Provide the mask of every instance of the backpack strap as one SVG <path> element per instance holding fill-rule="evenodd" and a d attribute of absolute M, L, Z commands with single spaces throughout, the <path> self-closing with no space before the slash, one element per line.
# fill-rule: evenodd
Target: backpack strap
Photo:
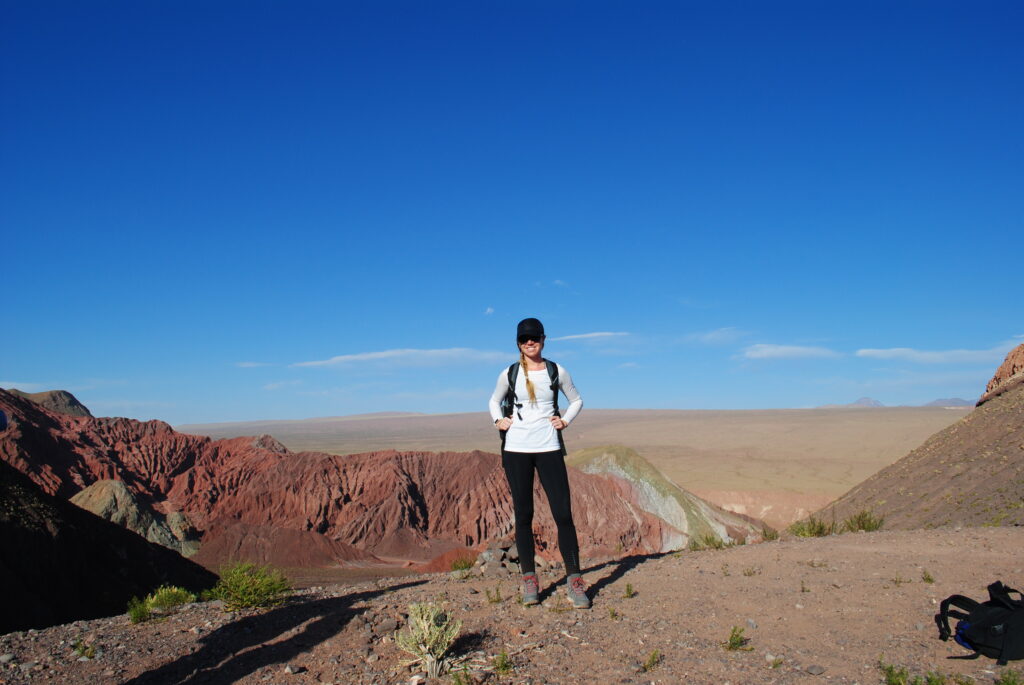
<path fill-rule="evenodd" d="M 972 611 L 978 607 L 980 603 L 973 599 L 962 595 L 952 595 L 941 602 L 939 613 L 935 615 L 934 619 L 939 629 L 939 636 L 942 641 L 947 641 L 952 634 L 948 620 L 949 616 L 960 619 L 964 619 L 968 618 L 968 614 L 963 612 L 949 609 L 950 605 L 966 610 L 968 612 Z"/>
<path fill-rule="evenodd" d="M 559 398 L 558 396 L 560 387 L 559 380 L 559 373 L 557 364 L 549 360 L 545 359 L 546 369 L 551 383 L 550 388 L 553 393 L 553 407 L 555 416 L 561 416 L 559 408 Z"/>
<path fill-rule="evenodd" d="M 506 395 L 505 417 L 510 417 L 515 410 L 517 398 L 516 390 L 516 386 L 520 368 L 519 362 L 513 364 L 509 367 L 507 372 L 508 388 Z"/>
<path fill-rule="evenodd" d="M 1012 610 L 1016 610 L 1024 608 L 1024 603 L 1020 600 L 1015 600 L 1010 597 L 1010 593 L 1015 593 L 1020 596 L 1024 597 L 1020 591 L 1014 589 L 1004 585 L 1002 582 L 997 580 L 987 587 L 991 601 Z"/>

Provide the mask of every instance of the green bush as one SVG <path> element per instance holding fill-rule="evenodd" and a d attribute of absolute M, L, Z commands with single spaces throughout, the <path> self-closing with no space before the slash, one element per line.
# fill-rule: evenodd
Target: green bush
<path fill-rule="evenodd" d="M 157 611 L 163 613 L 171 613 L 178 607 L 185 604 L 191 603 L 196 601 L 196 595 L 182 588 L 168 585 L 165 585 L 160 587 L 146 598 L 145 602 L 148 608 L 152 611 Z"/>
<path fill-rule="evenodd" d="M 512 672 L 514 668 L 513 662 L 512 661 L 505 650 L 503 650 L 492 659 L 492 667 L 497 674 L 502 675 L 506 675 Z"/>
<path fill-rule="evenodd" d="M 643 672 L 649 672 L 655 669 L 662 660 L 662 655 L 660 650 L 655 649 L 650 652 L 644 662 L 640 667 Z"/>
<path fill-rule="evenodd" d="M 843 526 L 844 530 L 851 532 L 861 531 L 870 532 L 876 531 L 880 529 L 884 521 L 884 517 L 875 517 L 870 510 L 863 510 L 845 519 Z"/>
<path fill-rule="evenodd" d="M 779 536 L 779 532 L 774 529 L 766 526 L 762 528 L 762 539 L 766 542 L 778 540 Z"/>
<path fill-rule="evenodd" d="M 475 559 L 468 557 L 461 557 L 454 559 L 451 563 L 451 571 L 467 571 L 472 569 Z"/>
<path fill-rule="evenodd" d="M 153 617 L 146 601 L 142 600 L 137 597 L 133 597 L 129 602 L 127 608 L 127 612 L 130 619 L 131 623 L 136 624 L 148 621 Z"/>
<path fill-rule="evenodd" d="M 240 562 L 221 568 L 220 579 L 212 592 L 212 596 L 223 601 L 228 610 L 250 607 L 265 607 L 277 605 L 284 601 L 286 595 L 291 589 L 290 583 L 283 573 L 268 566 L 261 567 L 249 562 Z"/>
<path fill-rule="evenodd" d="M 994 680 L 994 685 L 1024 685 L 1024 674 L 1016 670 L 1005 670 L 999 677 Z"/>
<path fill-rule="evenodd" d="M 748 646 L 749 638 L 743 637 L 744 629 L 733 625 L 729 637 L 722 645 L 726 650 L 733 651 L 752 651 L 753 647 Z"/>
<path fill-rule="evenodd" d="M 818 519 L 812 515 L 807 519 L 795 522 L 789 526 L 789 532 L 798 537 L 822 537 L 830 535 L 836 532 L 836 526 L 835 522 L 827 522 L 823 519 Z"/>
<path fill-rule="evenodd" d="M 712 533 L 704 533 L 698 537 L 690 539 L 688 547 L 690 551 L 701 551 L 711 549 L 719 550 L 726 548 L 726 543 L 716 535 Z"/>

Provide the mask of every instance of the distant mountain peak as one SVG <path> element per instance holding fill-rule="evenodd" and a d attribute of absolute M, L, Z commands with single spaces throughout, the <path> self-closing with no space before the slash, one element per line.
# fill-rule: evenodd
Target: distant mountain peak
<path fill-rule="evenodd" d="M 862 397 L 854 402 L 846 404 L 831 404 L 821 405 L 817 408 L 875 408 L 884 407 L 885 405 L 879 401 L 868 397 Z"/>
<path fill-rule="evenodd" d="M 940 398 L 927 403 L 921 406 L 930 407 L 971 407 L 975 405 L 975 402 L 959 398 Z"/>

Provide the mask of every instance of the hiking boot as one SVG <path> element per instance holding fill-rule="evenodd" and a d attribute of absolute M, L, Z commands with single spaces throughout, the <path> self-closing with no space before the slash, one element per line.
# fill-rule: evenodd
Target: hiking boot
<path fill-rule="evenodd" d="M 589 609 L 591 606 L 591 602 L 587 595 L 587 585 L 580 574 L 572 574 L 567 577 L 567 594 L 575 608 L 584 609 Z"/>
<path fill-rule="evenodd" d="M 523 575 L 523 581 L 522 604 L 525 606 L 535 605 L 539 603 L 539 580 L 536 573 L 528 573 Z"/>

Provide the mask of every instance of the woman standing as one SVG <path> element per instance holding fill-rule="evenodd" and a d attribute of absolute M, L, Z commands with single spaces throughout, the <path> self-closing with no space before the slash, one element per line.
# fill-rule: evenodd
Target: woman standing
<path fill-rule="evenodd" d="M 523 579 L 523 605 L 533 605 L 539 602 L 539 581 L 535 568 L 535 552 L 532 528 L 534 507 L 533 496 L 534 470 L 539 476 L 558 530 L 558 544 L 565 566 L 569 599 L 576 608 L 590 608 L 586 582 L 581 578 L 577 537 L 572 515 L 568 480 L 564 459 L 565 453 L 560 432 L 581 412 L 582 400 L 568 372 L 560 366 L 542 358 L 545 336 L 543 325 L 535 317 L 520 321 L 517 328 L 517 342 L 520 353 L 519 363 L 501 371 L 489 403 L 490 415 L 503 436 L 502 462 L 512 496 L 515 519 L 515 537 Z M 560 389 L 570 403 L 564 417 L 557 415 L 557 394 Z"/>

